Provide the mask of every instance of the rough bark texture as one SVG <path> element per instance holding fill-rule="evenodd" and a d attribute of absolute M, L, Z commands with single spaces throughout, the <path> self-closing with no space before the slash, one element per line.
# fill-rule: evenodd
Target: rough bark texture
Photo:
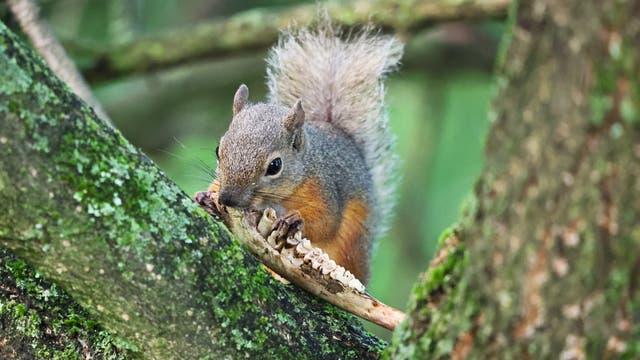
<path fill-rule="evenodd" d="M 110 79 L 128 74 L 158 69 L 199 59 L 226 56 L 230 53 L 259 49 L 265 49 L 276 41 L 280 30 L 295 24 L 303 26 L 315 21 L 320 10 L 317 4 L 304 4 L 283 9 L 273 10 L 256 8 L 239 13 L 227 19 L 206 21 L 196 25 L 145 38 L 141 38 L 106 49 L 85 49 L 84 54 L 75 48 L 79 55 L 95 59 L 84 66 L 84 72 L 89 80 L 98 80 L 105 77 Z M 382 28 L 392 29 L 397 33 L 410 33 L 438 22 L 464 20 L 485 20 L 491 18 L 504 16 L 511 0 L 434 1 L 426 0 L 360 0 L 356 1 L 330 1 L 322 2 L 322 6 L 334 21 L 348 27 L 361 26 L 371 22 Z"/>
<path fill-rule="evenodd" d="M 0 337 L 0 357 L 82 357 L 86 354 L 100 354 L 115 357 L 189 358 L 290 357 L 349 358 L 376 357 L 384 344 L 363 331 L 357 320 L 297 289 L 277 282 L 237 245 L 226 230 L 201 210 L 147 158 L 132 146 L 117 132 L 96 118 L 93 112 L 66 88 L 36 56 L 0 23 L 0 239 Z"/>
<path fill-rule="evenodd" d="M 398 358 L 560 358 L 564 359 L 640 357 L 640 294 L 638 287 L 640 266 L 640 1 L 567 0 L 563 1 L 534 0 L 519 2 L 498 79 L 501 88 L 494 107 L 493 127 L 487 142 L 486 166 L 476 189 L 477 200 L 455 236 L 448 235 L 442 260 L 433 266 L 416 290 L 412 301 L 411 318 L 396 333 L 388 354 Z"/>
<path fill-rule="evenodd" d="M 87 357 L 116 359 L 135 358 L 139 357 L 138 348 L 134 345 L 121 338 L 115 337 L 91 319 L 90 315 L 71 298 L 64 290 L 45 280 L 29 266 L 6 250 L 0 248 L 0 313 L 0 359 L 82 359 Z"/>

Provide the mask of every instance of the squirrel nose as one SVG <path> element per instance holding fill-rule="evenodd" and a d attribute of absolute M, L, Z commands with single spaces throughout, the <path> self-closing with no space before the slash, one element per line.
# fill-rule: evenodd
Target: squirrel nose
<path fill-rule="evenodd" d="M 230 192 L 221 192 L 219 195 L 219 201 L 222 205 L 232 207 L 236 207 L 239 203 L 238 199 L 236 195 Z"/>

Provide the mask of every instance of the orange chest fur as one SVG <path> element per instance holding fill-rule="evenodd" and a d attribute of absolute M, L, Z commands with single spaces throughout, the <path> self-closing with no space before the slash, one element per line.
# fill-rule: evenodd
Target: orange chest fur
<path fill-rule="evenodd" d="M 366 227 L 369 214 L 369 209 L 366 203 L 359 197 L 354 197 L 348 200 L 341 211 L 333 210 L 328 207 L 324 196 L 316 180 L 307 180 L 292 193 L 291 197 L 282 202 L 287 210 L 297 210 L 304 221 L 304 236 L 310 239 L 313 244 L 322 248 L 338 263 L 350 270 L 360 278 L 366 280 L 368 273 L 368 263 L 370 236 Z"/>
<path fill-rule="evenodd" d="M 330 208 L 320 187 L 316 180 L 311 179 L 304 182 L 293 192 L 291 196 L 284 200 L 282 204 L 287 210 L 297 210 L 305 222 L 304 228 L 305 235 L 315 242 L 319 245 L 327 242 L 334 238 L 349 235 L 355 236 L 364 225 L 369 212 L 365 202 L 358 197 L 349 199 L 340 213 L 336 210 Z"/>
<path fill-rule="evenodd" d="M 325 199 L 325 197 L 317 181 L 315 180 L 307 180 L 294 190 L 290 197 L 284 200 L 282 204 L 287 210 L 297 210 L 304 221 L 304 234 L 318 245 L 325 243 L 333 238 L 337 230 L 337 224 L 339 221 L 339 215 L 330 209 Z"/>

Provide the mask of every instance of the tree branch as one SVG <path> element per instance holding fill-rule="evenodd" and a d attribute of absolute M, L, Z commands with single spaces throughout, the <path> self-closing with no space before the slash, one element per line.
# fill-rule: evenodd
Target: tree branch
<path fill-rule="evenodd" d="M 94 61 L 83 69 L 88 79 L 93 81 L 164 68 L 205 58 L 214 58 L 256 49 L 265 49 L 276 40 L 279 31 L 295 23 L 302 25 L 311 23 L 319 11 L 315 3 L 291 7 L 284 10 L 254 9 L 239 13 L 227 19 L 207 21 L 191 27 L 171 31 L 155 36 L 137 39 L 131 42 L 105 49 L 93 49 L 70 45 L 71 51 L 86 52 L 93 55 Z M 394 0 L 384 0 L 370 1 L 359 0 L 350 2 L 338 1 L 327 1 L 323 6 L 334 21 L 348 27 L 359 26 L 372 22 L 383 28 L 391 29 L 398 33 L 410 34 L 438 22 L 462 20 L 481 20 L 505 16 L 510 0 L 439 1 L 417 0 L 410 1 Z"/>
<path fill-rule="evenodd" d="M 19 24 L 22 30 L 27 36 L 36 50 L 45 60 L 54 73 L 62 80 L 70 86 L 77 95 L 90 105 L 103 120 L 112 125 L 112 123 L 108 115 L 100 103 L 94 96 L 90 88 L 79 71 L 75 64 L 68 55 L 49 27 L 39 16 L 39 10 L 36 4 L 31 0 L 8 0 L 7 3 L 13 15 Z"/>
<path fill-rule="evenodd" d="M 236 242 L 222 225 L 216 223 L 158 169 L 150 160 L 131 145 L 116 131 L 97 119 L 92 111 L 65 87 L 37 56 L 0 22 L 0 148 L 3 157 L 0 166 L 0 244 L 69 293 L 99 325 L 123 338 L 146 356 L 151 358 L 186 357 L 237 358 L 288 357 L 357 358 L 377 357 L 383 345 L 379 340 L 366 333 L 353 317 L 292 286 L 286 286 L 274 280 Z M 0 304 L 10 304 L 12 300 L 4 291 L 0 291 Z M 0 326 L 0 342 L 14 330 Z M 0 312 L 0 324 L 10 317 L 17 313 Z M 0 289 L 6 288 L 7 278 L 1 277 Z"/>

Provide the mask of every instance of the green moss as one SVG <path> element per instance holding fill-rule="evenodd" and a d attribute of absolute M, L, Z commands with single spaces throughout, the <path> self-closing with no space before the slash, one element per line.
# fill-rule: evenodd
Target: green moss
<path fill-rule="evenodd" d="M 42 275 L 36 272 L 20 260 L 5 250 L 0 250 L 0 277 L 2 281 L 2 290 L 0 294 L 0 320 L 6 326 L 0 327 L 0 342 L 4 341 L 14 348 L 20 348 L 19 343 L 29 347 L 35 359 L 82 359 L 82 354 L 112 359 L 137 358 L 134 348 L 122 346 L 121 341 L 99 327 L 65 292 L 60 290 L 53 284 L 43 279 Z M 4 353 L 0 348 L 0 357 Z"/>
<path fill-rule="evenodd" d="M 613 105 L 612 100 L 610 97 L 602 95 L 593 95 L 590 100 L 591 114 L 590 121 L 592 125 L 599 126 L 604 122 L 605 116 L 611 109 Z"/>
<path fill-rule="evenodd" d="M 442 233 L 438 241 L 440 247 L 447 247 L 447 256 L 440 264 L 430 267 L 421 277 L 418 283 L 414 286 L 408 308 L 409 319 L 404 321 L 394 332 L 391 346 L 384 353 L 385 358 L 403 359 L 424 358 L 431 358 L 435 355 L 440 356 L 445 356 L 451 345 L 445 342 L 439 341 L 448 330 L 447 324 L 451 321 L 452 312 L 446 310 L 435 312 L 431 311 L 430 303 L 437 304 L 441 310 L 458 306 L 458 293 L 464 286 L 461 282 L 461 277 L 467 265 L 466 251 L 464 246 L 460 244 L 453 246 L 447 244 L 446 240 L 455 235 L 455 228 L 449 228 Z"/>
<path fill-rule="evenodd" d="M 31 84 L 31 80 L 29 76 L 23 71 L 20 68 L 13 66 L 12 62 L 10 58 L 5 56 L 0 56 L 0 66 L 3 70 L 3 76 L 7 81 L 3 86 L 3 92 L 9 95 L 17 93 L 21 93 L 28 89 Z M 12 104 L 14 108 L 16 104 Z"/>
<path fill-rule="evenodd" d="M 638 97 L 627 96 L 622 99 L 620 103 L 620 110 L 623 121 L 628 124 L 635 125 L 640 124 L 640 107 L 639 109 L 640 102 Z"/>
<path fill-rule="evenodd" d="M 440 235 L 437 242 L 438 247 L 442 247 L 445 243 L 447 239 L 453 235 L 454 235 L 456 228 L 456 226 L 452 226 L 444 230 Z"/>
<path fill-rule="evenodd" d="M 504 35 L 503 35 L 497 52 L 496 59 L 496 66 L 501 67 L 505 64 L 508 49 L 510 48 L 512 37 L 513 29 L 516 22 L 516 15 L 519 4 L 517 0 L 512 2 L 509 8 L 509 13 L 507 23 L 505 29 Z"/>
<path fill-rule="evenodd" d="M 53 323 L 67 336 L 76 338 L 92 330 L 97 345 L 125 351 L 140 352 L 149 357 L 164 357 L 186 352 L 193 356 L 289 358 L 308 355 L 323 358 L 357 358 L 377 355 L 385 344 L 364 331 L 356 319 L 292 286 L 285 286 L 276 281 L 232 239 L 225 227 L 215 222 L 200 209 L 147 158 L 128 143 L 120 134 L 103 123 L 62 84 L 0 24 L 0 61 L 9 67 L 0 74 L 0 116 L 10 121 L 0 122 L 0 132 L 13 134 L 7 146 L 15 152 L 14 161 L 0 164 L 7 182 L 26 190 L 20 193 L 2 192 L 0 198 L 13 214 L 0 219 L 0 232 L 19 240 L 2 242 L 29 264 L 60 286 L 48 287 L 48 297 L 64 288 L 82 307 L 69 309 L 66 303 L 60 305 L 61 318 Z M 12 85 L 11 71 L 19 75 L 22 70 L 30 81 L 19 86 Z M 78 348 L 66 347 L 57 351 L 65 356 L 83 354 Z M 35 317 L 25 332 L 46 324 L 43 316 L 38 324 Z M 118 334 L 121 338 L 110 338 L 107 330 Z M 293 355 L 289 348 L 305 349 Z M 29 307 L 24 311 L 23 317 L 31 316 Z M 48 350 L 49 359 L 57 354 Z"/>
<path fill-rule="evenodd" d="M 592 90 L 590 99 L 591 113 L 591 120 L 593 125 L 602 125 L 607 118 L 608 112 L 615 108 L 617 114 L 612 114 L 615 120 L 618 116 L 627 124 L 640 124 L 640 78 L 637 65 L 637 40 L 632 36 L 626 38 L 615 32 L 608 40 L 608 56 L 595 64 L 595 84 Z M 613 14 L 619 11 L 623 7 L 612 5 L 608 16 L 611 21 L 616 21 Z"/>
<path fill-rule="evenodd" d="M 429 268 L 422 279 L 422 281 L 414 287 L 413 293 L 416 299 L 424 299 L 430 296 L 432 292 L 443 287 L 447 286 L 447 283 L 453 281 L 464 267 L 466 263 L 465 260 L 465 251 L 463 246 L 460 245 L 455 247 L 448 249 L 448 255 L 444 261 L 437 266 Z M 452 229 L 448 229 L 442 234 L 447 236 L 445 237 L 441 237 L 439 241 L 442 247 L 442 242 L 452 234 Z"/>

